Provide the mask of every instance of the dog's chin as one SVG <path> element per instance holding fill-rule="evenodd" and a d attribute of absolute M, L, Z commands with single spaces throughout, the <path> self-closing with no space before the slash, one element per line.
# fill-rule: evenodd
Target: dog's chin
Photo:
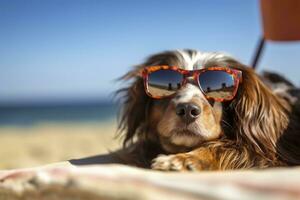
<path fill-rule="evenodd" d="M 197 132 L 186 128 L 184 129 L 175 129 L 170 132 L 172 133 L 164 134 L 165 135 L 169 135 L 168 137 L 164 137 L 161 139 L 162 145 L 165 150 L 169 152 L 175 153 L 187 151 L 199 146 L 204 142 L 205 142 L 205 138 L 201 135 L 201 132 L 197 131 Z"/>
<path fill-rule="evenodd" d="M 176 145 L 190 147 L 194 147 L 200 144 L 205 141 L 205 139 L 200 131 L 196 131 L 186 128 L 184 129 L 179 129 L 173 130 L 170 139 L 171 143 L 172 143 Z"/>
<path fill-rule="evenodd" d="M 190 137 L 203 138 L 202 133 L 200 131 L 196 131 L 186 128 L 182 129 L 178 128 L 178 129 L 173 130 L 171 134 L 169 134 L 173 137 L 178 137 L 176 136 L 183 137 Z"/>

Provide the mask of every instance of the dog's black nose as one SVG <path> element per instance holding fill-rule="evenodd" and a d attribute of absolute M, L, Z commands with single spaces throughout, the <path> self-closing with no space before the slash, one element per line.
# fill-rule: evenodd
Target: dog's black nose
<path fill-rule="evenodd" d="M 194 120 L 200 115 L 201 111 L 200 107 L 195 104 L 189 103 L 181 103 L 176 106 L 176 114 L 186 121 L 188 123 L 192 122 Z"/>

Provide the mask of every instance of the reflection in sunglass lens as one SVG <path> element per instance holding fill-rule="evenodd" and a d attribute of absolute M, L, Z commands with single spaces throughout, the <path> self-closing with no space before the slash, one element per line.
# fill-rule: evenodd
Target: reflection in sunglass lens
<path fill-rule="evenodd" d="M 159 97 L 163 97 L 171 95 L 175 93 L 181 86 L 182 81 L 183 79 L 183 75 L 173 70 L 158 70 L 148 75 L 148 92 L 153 96 Z"/>
<path fill-rule="evenodd" d="M 234 86 L 234 79 L 232 75 L 224 71 L 206 71 L 199 76 L 199 80 L 200 86 L 203 91 L 208 97 L 222 99 L 229 99 L 233 97 L 235 87 Z"/>

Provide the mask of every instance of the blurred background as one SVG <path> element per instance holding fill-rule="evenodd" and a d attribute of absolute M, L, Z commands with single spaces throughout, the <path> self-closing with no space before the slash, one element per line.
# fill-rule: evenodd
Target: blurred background
<path fill-rule="evenodd" d="M 262 34 L 259 0 L 242 1 L 238 0 L 217 1 L 209 0 L 166 0 L 162 1 L 132 0 L 123 1 L 117 0 L 102 1 L 92 0 L 0 0 L 0 164 L 0 169 L 34 166 L 97 154 L 116 149 L 121 143 L 115 139 L 117 106 L 112 99 L 114 91 L 123 86 L 115 80 L 128 71 L 132 66 L 141 62 L 149 55 L 163 50 L 189 48 L 205 51 L 224 51 L 234 56 L 245 64 L 250 64 L 259 39 Z M 296 66 L 299 56 L 300 42 L 288 43 L 269 42 L 258 66 L 258 70 L 272 70 L 280 73 L 299 86 L 300 69 Z"/>

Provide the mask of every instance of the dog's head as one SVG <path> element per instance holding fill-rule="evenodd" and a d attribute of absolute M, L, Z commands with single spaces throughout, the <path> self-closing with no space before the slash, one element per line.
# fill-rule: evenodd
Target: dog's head
<path fill-rule="evenodd" d="M 188 151 L 206 142 L 223 138 L 235 141 L 237 145 L 248 145 L 255 151 L 267 157 L 276 151 L 276 141 L 284 129 L 287 125 L 288 121 L 286 114 L 287 106 L 281 99 L 274 95 L 270 89 L 266 87 L 252 69 L 245 66 L 233 58 L 223 53 L 206 53 L 193 50 L 179 50 L 160 53 L 148 58 L 144 63 L 137 66 L 123 77 L 124 80 L 132 80 L 130 87 L 120 90 L 124 94 L 123 99 L 123 108 L 120 123 L 120 129 L 125 132 L 124 145 L 129 144 L 135 139 L 158 143 L 166 152 L 173 153 Z M 146 93 L 142 73 L 145 68 L 149 66 L 162 66 L 160 65 L 173 66 L 187 70 L 197 70 L 214 66 L 228 67 L 242 72 L 242 82 L 239 83 L 237 92 L 232 100 L 223 102 L 211 100 L 207 98 L 194 80 L 187 81 L 182 87 L 178 87 L 175 94 L 170 97 L 157 99 L 151 97 Z"/>

